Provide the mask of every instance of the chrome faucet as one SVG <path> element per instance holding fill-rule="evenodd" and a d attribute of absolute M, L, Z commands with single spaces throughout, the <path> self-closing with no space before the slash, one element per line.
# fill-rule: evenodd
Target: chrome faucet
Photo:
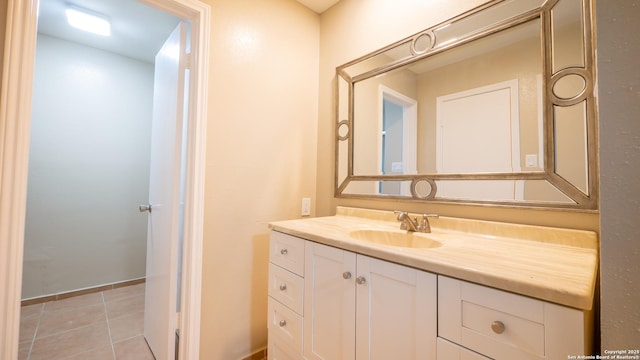
<path fill-rule="evenodd" d="M 428 220 L 429 217 L 439 217 L 435 214 L 423 214 L 420 223 L 416 217 L 412 218 L 407 212 L 399 211 L 393 211 L 398 214 L 397 220 L 401 222 L 400 229 L 402 230 L 406 230 L 410 232 L 416 232 L 430 233 L 431 229 L 430 224 Z"/>

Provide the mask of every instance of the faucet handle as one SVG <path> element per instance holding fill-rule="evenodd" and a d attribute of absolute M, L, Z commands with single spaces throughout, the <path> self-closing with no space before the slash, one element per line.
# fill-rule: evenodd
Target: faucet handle
<path fill-rule="evenodd" d="M 407 230 L 407 224 L 405 221 L 406 218 L 408 218 L 408 213 L 403 211 L 394 210 L 394 213 L 398 214 L 397 219 L 397 220 L 401 222 L 400 227 L 401 230 Z"/>
<path fill-rule="evenodd" d="M 437 214 L 422 214 L 422 221 L 421 223 L 423 227 L 427 227 L 428 225 L 428 218 L 437 218 L 440 216 Z"/>
<path fill-rule="evenodd" d="M 422 214 L 422 217 L 421 222 L 419 226 L 419 231 L 424 232 L 431 232 L 431 228 L 428 219 L 430 217 L 437 218 L 440 216 L 436 214 Z"/>
<path fill-rule="evenodd" d="M 392 211 L 397 214 L 398 214 L 397 219 L 397 220 L 401 221 L 403 216 L 408 216 L 408 213 L 403 211 L 396 210 Z"/>

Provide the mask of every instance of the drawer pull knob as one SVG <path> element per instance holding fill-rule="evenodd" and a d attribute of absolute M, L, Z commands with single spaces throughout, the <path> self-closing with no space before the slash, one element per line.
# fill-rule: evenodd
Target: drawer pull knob
<path fill-rule="evenodd" d="M 348 270 L 346 273 L 345 271 L 342 275 L 343 279 L 349 279 L 353 276 L 352 275 Z"/>
<path fill-rule="evenodd" d="M 287 323 L 286 320 L 280 320 L 279 322 L 279 326 L 282 327 L 286 326 Z"/>
<path fill-rule="evenodd" d="M 284 283 L 280 285 L 279 288 L 282 292 L 283 291 L 287 289 L 287 285 Z"/>
<path fill-rule="evenodd" d="M 288 250 L 285 248 L 283 249 L 281 249 L 280 252 L 282 255 L 286 255 L 288 254 Z"/>
<path fill-rule="evenodd" d="M 366 281 L 365 277 L 361 276 L 360 276 L 356 278 L 356 282 L 357 284 L 362 285 L 366 283 Z"/>
<path fill-rule="evenodd" d="M 505 329 L 505 325 L 500 321 L 494 321 L 491 325 L 491 329 L 497 334 L 501 334 L 503 333 Z"/>

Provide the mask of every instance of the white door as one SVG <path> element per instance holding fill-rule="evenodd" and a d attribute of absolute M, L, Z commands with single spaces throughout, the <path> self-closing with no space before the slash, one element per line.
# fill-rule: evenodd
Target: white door
<path fill-rule="evenodd" d="M 364 256 L 357 255 L 356 299 L 356 360 L 412 359 L 435 359 L 436 355 L 437 320 L 437 286 L 436 275 L 404 266 Z"/>
<path fill-rule="evenodd" d="M 437 98 L 436 164 L 438 173 L 465 173 L 512 172 L 520 170 L 519 114 L 518 105 L 518 84 L 516 79 L 483 87 L 443 96 Z M 466 199 L 477 199 L 481 193 L 481 199 L 494 200 L 512 200 L 522 198 L 516 180 L 479 180 L 477 181 L 438 181 L 438 197 Z"/>
<path fill-rule="evenodd" d="M 171 359 L 175 350 L 175 331 L 177 327 L 176 301 L 177 297 L 178 261 L 178 249 L 180 214 L 181 161 L 184 97 L 186 42 L 185 24 L 181 23 L 172 33 L 156 56 L 155 67 L 151 152 L 149 198 L 150 208 L 147 241 L 146 280 L 144 335 L 156 359 Z"/>
<path fill-rule="evenodd" d="M 354 253 L 312 242 L 307 242 L 305 246 L 304 311 L 303 351 L 306 359 L 322 360 L 327 359 L 355 359 L 355 291 L 356 257 Z"/>

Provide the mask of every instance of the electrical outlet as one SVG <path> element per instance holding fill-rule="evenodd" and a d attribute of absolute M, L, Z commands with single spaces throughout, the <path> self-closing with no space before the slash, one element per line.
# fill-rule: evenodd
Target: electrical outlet
<path fill-rule="evenodd" d="M 311 199 L 309 198 L 302 198 L 301 213 L 302 216 L 310 216 L 311 214 Z"/>

